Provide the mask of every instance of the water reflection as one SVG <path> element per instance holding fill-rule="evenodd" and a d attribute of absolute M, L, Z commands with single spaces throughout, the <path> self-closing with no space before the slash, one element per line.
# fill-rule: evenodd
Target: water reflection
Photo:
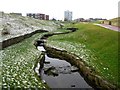
<path fill-rule="evenodd" d="M 79 73 L 79 71 L 78 73 L 79 69 L 77 67 L 73 66 L 69 63 L 67 61 L 54 58 L 48 57 L 46 53 L 45 54 L 45 50 L 44 48 L 40 46 L 40 47 L 37 48 L 41 51 L 42 50 L 43 50 L 42 52 L 43 58 L 42 58 L 40 63 L 38 65 L 39 70 L 38 72 L 44 83 L 46 83 L 52 88 L 91 88 L 86 82 L 83 78 Z M 37 68 L 36 70 L 37 73 Z"/>

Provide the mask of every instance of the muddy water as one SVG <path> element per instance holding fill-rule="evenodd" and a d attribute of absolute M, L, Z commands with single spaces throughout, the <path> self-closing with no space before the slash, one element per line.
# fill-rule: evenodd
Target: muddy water
<path fill-rule="evenodd" d="M 78 70 L 80 70 L 76 67 L 72 65 L 68 62 L 64 60 L 62 60 L 55 58 L 53 58 L 49 57 L 45 52 L 45 58 L 42 64 L 38 63 L 38 64 L 35 70 L 41 78 L 42 78 L 43 82 L 48 84 L 50 88 L 90 88 L 92 87 L 88 85 L 84 79 L 79 73 Z M 41 51 L 45 51 L 43 47 L 42 46 L 38 46 L 38 49 Z"/>

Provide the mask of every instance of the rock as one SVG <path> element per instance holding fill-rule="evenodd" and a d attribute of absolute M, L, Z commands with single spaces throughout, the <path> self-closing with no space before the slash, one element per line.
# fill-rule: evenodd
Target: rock
<path fill-rule="evenodd" d="M 56 67 L 52 66 L 50 67 L 45 70 L 44 69 L 44 73 L 48 75 L 49 74 L 51 74 L 51 70 L 54 70 L 55 68 Z"/>
<path fill-rule="evenodd" d="M 63 68 L 61 66 L 58 68 Z"/>
<path fill-rule="evenodd" d="M 42 83 L 46 84 L 46 81 L 44 80 L 42 80 Z"/>
<path fill-rule="evenodd" d="M 59 75 L 57 70 L 55 69 L 56 68 L 52 66 L 48 68 L 45 70 L 44 68 L 44 73 L 49 76 L 49 75 L 54 76 L 54 77 Z"/>
<path fill-rule="evenodd" d="M 59 75 L 57 71 L 56 70 L 52 70 L 51 72 L 54 77 Z"/>
<path fill-rule="evenodd" d="M 70 69 L 70 66 L 66 66 L 69 67 Z"/>
<path fill-rule="evenodd" d="M 71 85 L 71 87 L 75 87 L 75 85 Z"/>
<path fill-rule="evenodd" d="M 45 61 L 44 64 L 50 64 L 50 61 Z"/>
<path fill-rule="evenodd" d="M 80 70 L 78 69 L 74 69 L 76 70 L 71 70 L 71 72 L 78 72 Z"/>
<path fill-rule="evenodd" d="M 51 67 L 47 68 L 48 69 L 44 71 L 47 72 L 56 68 L 53 66 L 52 65 Z"/>
<path fill-rule="evenodd" d="M 76 67 L 72 66 L 71 68 L 71 72 L 78 72 L 80 70 Z"/>

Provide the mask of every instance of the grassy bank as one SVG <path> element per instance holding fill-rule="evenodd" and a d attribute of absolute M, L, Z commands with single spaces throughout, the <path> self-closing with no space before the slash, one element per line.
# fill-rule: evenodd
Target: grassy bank
<path fill-rule="evenodd" d="M 0 55 L 1 59 L 0 59 L 2 63 L 2 84 L 4 88 L 9 88 L 7 87 L 16 88 L 39 88 L 43 89 L 41 88 L 46 88 L 46 84 L 45 86 L 41 81 L 40 78 L 37 77 L 33 69 L 36 62 L 36 60 L 37 62 L 39 57 L 40 59 L 41 52 L 37 50 L 33 44 L 35 40 L 42 36 L 42 34 L 36 34 L 31 37 L 27 39 L 26 39 L 19 43 L 8 47 L 3 50 L 0 51 L 1 54 Z"/>
<path fill-rule="evenodd" d="M 64 35 L 57 35 L 53 36 L 48 39 L 48 45 L 60 48 L 66 49 L 68 51 L 77 55 L 85 61 L 90 67 L 94 68 L 97 73 L 103 77 L 101 78 L 103 78 L 114 84 L 117 84 L 118 82 L 118 32 L 113 31 L 97 26 L 96 26 L 92 24 L 83 24 L 77 23 L 79 24 L 74 24 L 74 27 L 80 28 L 76 32 Z M 119 80 L 119 84 L 120 86 L 120 82 Z"/>

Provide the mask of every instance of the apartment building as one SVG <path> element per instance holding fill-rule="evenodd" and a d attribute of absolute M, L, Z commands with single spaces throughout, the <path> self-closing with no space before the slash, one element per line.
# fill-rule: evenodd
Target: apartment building
<path fill-rule="evenodd" d="M 46 20 L 49 20 L 49 15 L 46 15 Z"/>
<path fill-rule="evenodd" d="M 64 12 L 64 21 L 72 21 L 72 14 L 74 14 L 70 11 L 68 10 Z"/>

